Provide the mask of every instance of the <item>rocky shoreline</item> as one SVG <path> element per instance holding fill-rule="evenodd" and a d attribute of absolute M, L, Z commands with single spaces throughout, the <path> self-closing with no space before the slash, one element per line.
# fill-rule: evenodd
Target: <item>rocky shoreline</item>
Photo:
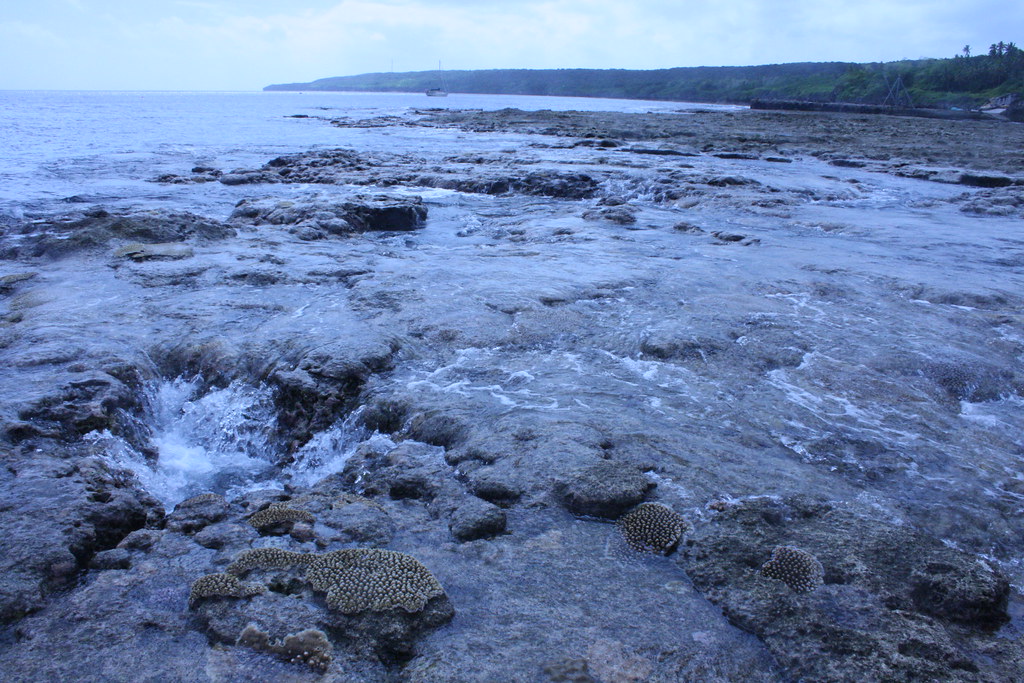
<path fill-rule="evenodd" d="M 1020 405 L 1024 392 L 1020 217 L 1024 217 L 1024 131 L 1014 124 L 750 111 L 649 115 L 566 112 L 421 111 L 398 119 L 337 119 L 323 124 L 455 137 L 464 148 L 312 150 L 239 170 L 199 166 L 151 179 L 161 184 L 218 184 L 246 192 L 221 216 L 179 209 L 97 207 L 0 223 L 0 458 L 0 652 L 7 680 L 574 681 L 1013 680 L 1024 670 Z M 146 487 L 169 456 L 158 387 L 187 380 L 192 412 L 206 397 L 249 396 L 216 416 L 192 416 L 215 444 L 227 431 L 242 463 L 177 496 Z M 779 548 L 793 548 L 803 583 L 765 569 Z"/>

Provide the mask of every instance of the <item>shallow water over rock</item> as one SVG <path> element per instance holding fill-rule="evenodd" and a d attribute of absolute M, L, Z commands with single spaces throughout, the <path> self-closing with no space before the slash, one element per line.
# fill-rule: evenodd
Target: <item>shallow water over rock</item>
<path fill-rule="evenodd" d="M 346 152 L 280 150 L 245 167 L 208 167 L 249 180 L 241 184 L 183 164 L 139 200 L 147 210 L 86 207 L 69 220 L 46 212 L 3 226 L 0 299 L 4 446 L 11 463 L 6 495 L 23 501 L 27 478 L 58 481 L 71 515 L 96 522 L 90 541 L 53 519 L 43 547 L 63 549 L 67 558 L 34 564 L 4 585 L 4 614 L 37 638 L 3 644 L 22 672 L 53 675 L 60 668 L 37 654 L 71 612 L 122 590 L 108 618 L 144 613 L 172 624 L 158 637 L 188 641 L 162 659 L 200 656 L 231 672 L 254 656 L 272 669 L 272 657 L 227 643 L 233 660 L 186 639 L 198 632 L 180 598 L 198 576 L 220 571 L 243 549 L 267 546 L 309 553 L 366 545 L 412 553 L 436 575 L 456 610 L 454 619 L 379 660 L 335 636 L 334 676 L 462 681 L 470 661 L 482 677 L 509 680 L 775 680 L 832 675 L 880 678 L 918 669 L 955 680 L 1000 680 L 1020 670 L 1019 587 L 1024 580 L 1022 399 L 1024 395 L 1021 236 L 1014 216 L 971 210 L 993 192 L 907 173 L 912 147 L 879 137 L 877 121 L 747 112 L 637 116 L 501 111 L 344 121 Z M 695 527 L 670 559 L 614 553 L 612 518 L 641 500 L 667 504 Z M 274 642 L 309 627 L 322 605 L 275 611 L 288 579 L 268 581 L 272 596 L 217 607 L 233 625 L 251 604 Z M 757 573 L 775 546 L 796 545 L 822 562 L 826 585 L 803 597 Z M 355 231 L 348 217 L 381 206 L 425 209 L 425 219 L 392 231 Z M 900 124 L 908 136 L 976 130 L 976 144 L 1020 135 L 1019 127 L 964 129 L 971 124 L 921 120 Z M 286 529 L 254 530 L 246 516 L 273 503 L 288 503 L 316 518 Z M 139 242 L 189 246 L 172 258 L 135 259 L 122 247 Z M 133 601 L 131 593 L 155 572 L 171 607 Z M 942 138 L 940 162 L 981 173 L 954 140 Z M 114 525 L 101 513 L 107 500 L 139 507 L 130 525 Z M 1022 171 L 998 153 L 996 169 L 1017 183 Z M 134 635 L 119 632 L 107 651 L 128 647 Z M 965 620 L 956 600 L 983 605 Z M 813 630 L 799 631 L 801 610 L 813 616 Z M 844 135 L 821 139 L 831 120 Z"/>

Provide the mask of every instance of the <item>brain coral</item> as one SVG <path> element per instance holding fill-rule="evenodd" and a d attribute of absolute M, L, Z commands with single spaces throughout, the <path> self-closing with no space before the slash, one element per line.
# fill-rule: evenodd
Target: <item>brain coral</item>
<path fill-rule="evenodd" d="M 366 611 L 382 611 L 397 607 L 413 612 L 421 610 L 431 598 L 445 594 L 443 588 L 429 570 L 413 557 L 399 552 L 380 549 L 345 549 L 314 556 L 305 576 L 314 589 L 327 592 L 327 603 L 330 608 L 348 614 Z"/>
<path fill-rule="evenodd" d="M 249 597 L 263 593 L 266 589 L 263 585 L 241 582 L 238 577 L 227 573 L 216 573 L 203 576 L 195 581 L 192 585 L 189 600 L 190 606 L 194 606 L 200 599 L 212 597 L 232 597 L 236 598 Z"/>
<path fill-rule="evenodd" d="M 761 573 L 765 576 L 783 581 L 793 590 L 799 592 L 809 592 L 814 590 L 823 583 L 824 571 L 819 561 L 811 554 L 803 550 L 790 546 L 778 546 L 773 549 L 771 559 L 762 566 Z"/>
<path fill-rule="evenodd" d="M 285 569 L 298 565 L 308 565 L 312 558 L 309 554 L 290 551 L 278 548 L 267 547 L 247 550 L 239 554 L 231 564 L 224 570 L 228 573 L 240 576 L 254 569 Z"/>
<path fill-rule="evenodd" d="M 639 551 L 652 551 L 666 554 L 674 548 L 683 534 L 690 526 L 682 516 L 667 506 L 655 503 L 644 503 L 637 506 L 618 520 L 616 524 L 630 546 Z"/>
<path fill-rule="evenodd" d="M 292 508 L 283 503 L 275 503 L 266 508 L 255 513 L 249 518 L 249 523 L 254 527 L 258 529 L 284 522 L 289 522 L 300 521 L 312 523 L 316 520 L 313 515 L 307 511 Z"/>

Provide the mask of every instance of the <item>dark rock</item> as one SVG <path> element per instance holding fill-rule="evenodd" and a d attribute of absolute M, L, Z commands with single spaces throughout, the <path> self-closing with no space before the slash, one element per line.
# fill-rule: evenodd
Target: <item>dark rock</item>
<path fill-rule="evenodd" d="M 131 552 L 123 548 L 116 548 L 97 553 L 90 561 L 89 568 L 97 570 L 105 570 L 128 569 L 131 565 Z"/>
<path fill-rule="evenodd" d="M 316 241 L 325 239 L 329 236 L 326 231 L 308 226 L 304 226 L 296 230 L 295 234 L 300 240 L 307 241 Z"/>
<path fill-rule="evenodd" d="M 583 213 L 583 218 L 590 220 L 605 220 L 622 225 L 631 225 L 636 223 L 636 214 L 634 210 L 626 206 L 611 206 L 611 207 L 589 210 Z"/>
<path fill-rule="evenodd" d="M 755 154 L 738 152 L 721 152 L 711 155 L 717 158 L 735 160 L 757 160 L 761 157 Z"/>
<path fill-rule="evenodd" d="M 573 146 L 576 147 L 588 147 L 606 149 L 620 147 L 622 143 L 618 141 L 609 139 L 584 139 L 576 142 Z"/>
<path fill-rule="evenodd" d="M 829 162 L 832 166 L 847 168 L 863 168 L 867 165 L 866 162 L 858 160 L 842 159 L 834 159 Z"/>
<path fill-rule="evenodd" d="M 194 251 L 191 247 L 178 243 L 163 243 L 151 244 L 133 243 L 120 248 L 115 251 L 114 256 L 128 258 L 137 262 L 156 260 L 179 260 L 194 257 Z"/>
<path fill-rule="evenodd" d="M 96 553 L 113 548 L 129 533 L 157 520 L 158 503 L 137 489 L 126 475 L 93 458 L 79 458 L 72 462 L 55 461 L 38 455 L 29 461 L 6 460 L 6 467 L 0 471 L 0 578 L 0 623 L 18 619 L 43 607 L 52 593 L 70 586 Z"/>
<path fill-rule="evenodd" d="M 389 399 L 383 399 L 365 404 L 362 421 L 368 429 L 378 431 L 382 433 L 391 434 L 398 431 L 405 422 L 409 411 L 409 405 L 401 401 Z"/>
<path fill-rule="evenodd" d="M 640 351 L 646 356 L 663 360 L 692 361 L 701 361 L 706 362 L 712 357 L 723 351 L 728 347 L 724 341 L 715 339 L 688 335 L 686 331 L 678 329 L 673 326 L 667 326 L 649 330 L 640 343 Z"/>
<path fill-rule="evenodd" d="M 118 239 L 148 244 L 179 242 L 189 239 L 205 241 L 222 239 L 236 235 L 234 229 L 220 222 L 189 213 L 164 210 L 134 211 L 111 213 L 100 209 L 32 224 L 32 233 L 26 241 L 27 254 L 33 256 L 63 257 L 76 252 L 98 248 Z"/>
<path fill-rule="evenodd" d="M 468 436 L 468 426 L 459 419 L 438 411 L 429 411 L 414 416 L 408 421 L 407 429 L 410 436 L 419 441 L 433 445 L 448 448 L 457 445 Z"/>
<path fill-rule="evenodd" d="M 654 485 L 639 469 L 631 465 L 609 461 L 604 461 L 595 465 L 574 471 L 563 480 L 557 483 L 556 490 L 568 510 L 576 514 L 616 519 L 629 509 L 642 502 L 646 494 Z"/>
<path fill-rule="evenodd" d="M 506 464 L 502 464 L 495 467 L 483 467 L 472 472 L 469 476 L 469 487 L 472 493 L 477 497 L 499 506 L 506 507 L 516 502 L 523 494 L 524 486 L 514 469 Z"/>
<path fill-rule="evenodd" d="M 419 197 L 411 198 L 402 198 L 376 197 L 371 200 L 362 199 L 357 202 L 346 205 L 347 213 L 346 219 L 358 231 L 407 231 L 423 227 L 427 216 L 427 211 Z"/>
<path fill-rule="evenodd" d="M 452 514 L 449 523 L 449 528 L 453 536 L 458 540 L 463 542 L 492 537 L 503 532 L 506 527 L 506 517 L 505 512 L 493 504 L 475 497 L 467 500 L 459 505 Z"/>
<path fill-rule="evenodd" d="M 449 622 L 456 612 L 446 594 L 430 599 L 422 611 L 411 613 L 399 608 L 381 612 L 364 612 L 353 615 L 345 615 L 332 611 L 325 620 L 325 630 L 333 636 L 346 638 L 351 649 L 364 657 L 377 659 L 386 664 L 394 664 L 406 661 L 415 653 L 415 641 L 424 634 Z"/>
<path fill-rule="evenodd" d="M 994 188 L 1007 187 L 1014 184 L 1013 179 L 1007 176 L 985 175 L 980 174 L 964 173 L 959 177 L 959 183 L 963 185 L 986 188 Z"/>
<path fill-rule="evenodd" d="M 166 519 L 166 525 L 168 529 L 186 534 L 192 534 L 211 524 L 221 521 L 228 513 L 228 504 L 224 497 L 218 494 L 204 493 L 193 497 L 179 503 Z"/>
<path fill-rule="evenodd" d="M 515 192 L 555 198 L 574 199 L 585 199 L 591 197 L 597 192 L 599 185 L 596 179 L 586 174 L 565 172 L 536 172 L 510 181 L 510 189 Z"/>
<path fill-rule="evenodd" d="M 17 288 L 20 284 L 33 279 L 38 276 L 38 272 L 31 271 L 27 272 L 10 274 L 0 277 L 0 294 L 8 294 Z"/>
<path fill-rule="evenodd" d="M 160 539 L 160 532 L 150 529 L 139 529 L 129 533 L 116 547 L 131 550 L 147 551 Z"/>
<path fill-rule="evenodd" d="M 275 174 L 254 171 L 235 171 L 237 172 L 225 173 L 219 177 L 219 182 L 225 185 L 234 186 L 248 184 L 268 183 L 281 182 L 281 177 Z"/>
<path fill-rule="evenodd" d="M 745 178 L 734 176 L 718 176 L 707 179 L 706 183 L 711 186 L 718 187 L 740 186 L 753 185 L 760 185 L 758 181 L 749 178 Z"/>
<path fill-rule="evenodd" d="M 705 232 L 703 229 L 696 225 L 687 221 L 680 221 L 673 226 L 673 230 L 684 233 L 693 234 L 701 234 Z"/>
<path fill-rule="evenodd" d="M 912 571 L 910 579 L 910 596 L 915 606 L 921 611 L 948 621 L 959 622 L 979 628 L 999 628 L 1009 619 L 1007 611 L 1010 588 L 1007 577 L 984 566 L 979 562 L 965 562 L 965 558 L 957 557 L 955 561 L 936 561 L 919 564 Z"/>
<path fill-rule="evenodd" d="M 998 400 L 1001 396 L 1015 394 L 1014 375 L 1010 370 L 991 365 L 985 362 L 967 358 L 942 362 L 929 362 L 923 367 L 924 374 L 934 381 L 952 398 L 958 401 L 980 402 Z"/>
<path fill-rule="evenodd" d="M 433 473 L 427 468 L 420 469 L 398 470 L 388 477 L 389 494 L 391 498 L 397 500 L 404 499 L 431 500 L 437 493 L 437 484 L 434 480 Z"/>
<path fill-rule="evenodd" d="M 390 543 L 394 533 L 395 527 L 387 512 L 379 505 L 367 500 L 349 503 L 337 508 L 326 511 L 320 515 L 320 521 L 325 525 L 341 532 L 342 538 L 365 545 L 381 547 Z"/>
<path fill-rule="evenodd" d="M 680 156 L 691 157 L 698 155 L 693 152 L 674 149 L 659 148 L 632 147 L 624 150 L 631 153 L 637 154 L 659 156 Z"/>
<path fill-rule="evenodd" d="M 311 237 L 310 230 L 338 235 L 371 231 L 408 231 L 423 227 L 428 212 L 419 197 L 357 196 L 345 201 L 330 200 L 314 197 L 292 201 L 281 201 L 274 199 L 254 200 L 250 199 L 242 200 L 233 211 L 230 220 L 237 224 L 294 226 L 297 231 L 304 231 L 304 240 Z"/>
<path fill-rule="evenodd" d="M 274 398 L 278 411 L 278 429 L 291 440 L 293 449 L 307 442 L 315 432 L 327 429 L 349 409 L 353 408 L 353 401 L 371 375 L 389 368 L 394 353 L 398 351 L 397 344 L 381 341 L 375 338 L 365 339 L 350 337 L 335 344 L 327 344 L 304 357 L 293 370 L 278 370 L 268 380 L 277 390 Z"/>
<path fill-rule="evenodd" d="M 186 603 L 188 595 L 188 568 L 195 568 L 196 558 L 183 550 L 192 546 L 199 554 L 210 553 L 186 541 L 172 548 L 173 561 L 161 552 L 158 561 L 133 558 L 132 567 L 116 571 L 94 572 L 76 585 L 73 597 L 52 600 L 46 610 L 22 619 L 17 625 L 20 637 L 2 642 L 4 679 L 12 681 L 39 681 L 132 680 L 141 676 L 162 680 L 206 680 L 196 662 L 205 662 L 209 647 L 207 639 L 190 621 Z"/>
<path fill-rule="evenodd" d="M 194 534 L 193 539 L 196 543 L 206 548 L 217 550 L 227 547 L 243 547 L 259 536 L 258 531 L 249 524 L 241 524 L 229 521 L 225 522 L 213 523 L 203 526 L 201 530 Z"/>
<path fill-rule="evenodd" d="M 808 680 L 905 679 L 978 680 L 977 657 L 955 629 L 966 628 L 980 634 L 1006 622 L 1009 587 L 1002 573 L 911 528 L 857 516 L 822 501 L 794 496 L 783 500 L 763 498 L 718 507 L 719 513 L 711 522 L 698 526 L 680 552 L 680 562 L 698 590 L 719 606 L 732 623 L 760 637 L 791 676 Z M 778 545 L 796 546 L 816 556 L 823 566 L 825 585 L 804 594 L 792 592 L 781 582 L 765 577 L 760 570 Z"/>
<path fill-rule="evenodd" d="M 110 430 L 115 431 L 122 411 L 134 409 L 138 406 L 138 395 L 128 384 L 106 373 L 92 372 L 67 383 L 51 394 L 43 396 L 33 404 L 22 409 L 19 413 L 20 420 L 31 421 L 36 430 L 56 437 L 75 438 L 92 431 Z"/>

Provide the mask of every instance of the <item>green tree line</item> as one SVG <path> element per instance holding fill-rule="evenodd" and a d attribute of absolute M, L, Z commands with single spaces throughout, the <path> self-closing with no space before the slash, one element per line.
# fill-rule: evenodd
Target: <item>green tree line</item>
<path fill-rule="evenodd" d="M 1024 94 L 1024 52 L 1013 43 L 1001 42 L 991 45 L 987 53 L 972 56 L 970 46 L 951 58 L 861 64 L 840 62 L 802 63 L 738 67 L 691 67 L 654 70 L 578 69 L 540 70 L 512 69 L 444 72 L 444 79 L 450 92 L 498 94 L 570 96 L 728 103 L 748 103 L 754 99 L 790 99 L 826 102 L 882 104 L 898 78 L 916 106 L 973 108 L 982 104 L 992 97 L 1013 92 Z M 313 82 L 271 85 L 266 90 L 417 92 L 441 85 L 437 71 L 400 73 L 377 73 L 319 79 Z"/>

